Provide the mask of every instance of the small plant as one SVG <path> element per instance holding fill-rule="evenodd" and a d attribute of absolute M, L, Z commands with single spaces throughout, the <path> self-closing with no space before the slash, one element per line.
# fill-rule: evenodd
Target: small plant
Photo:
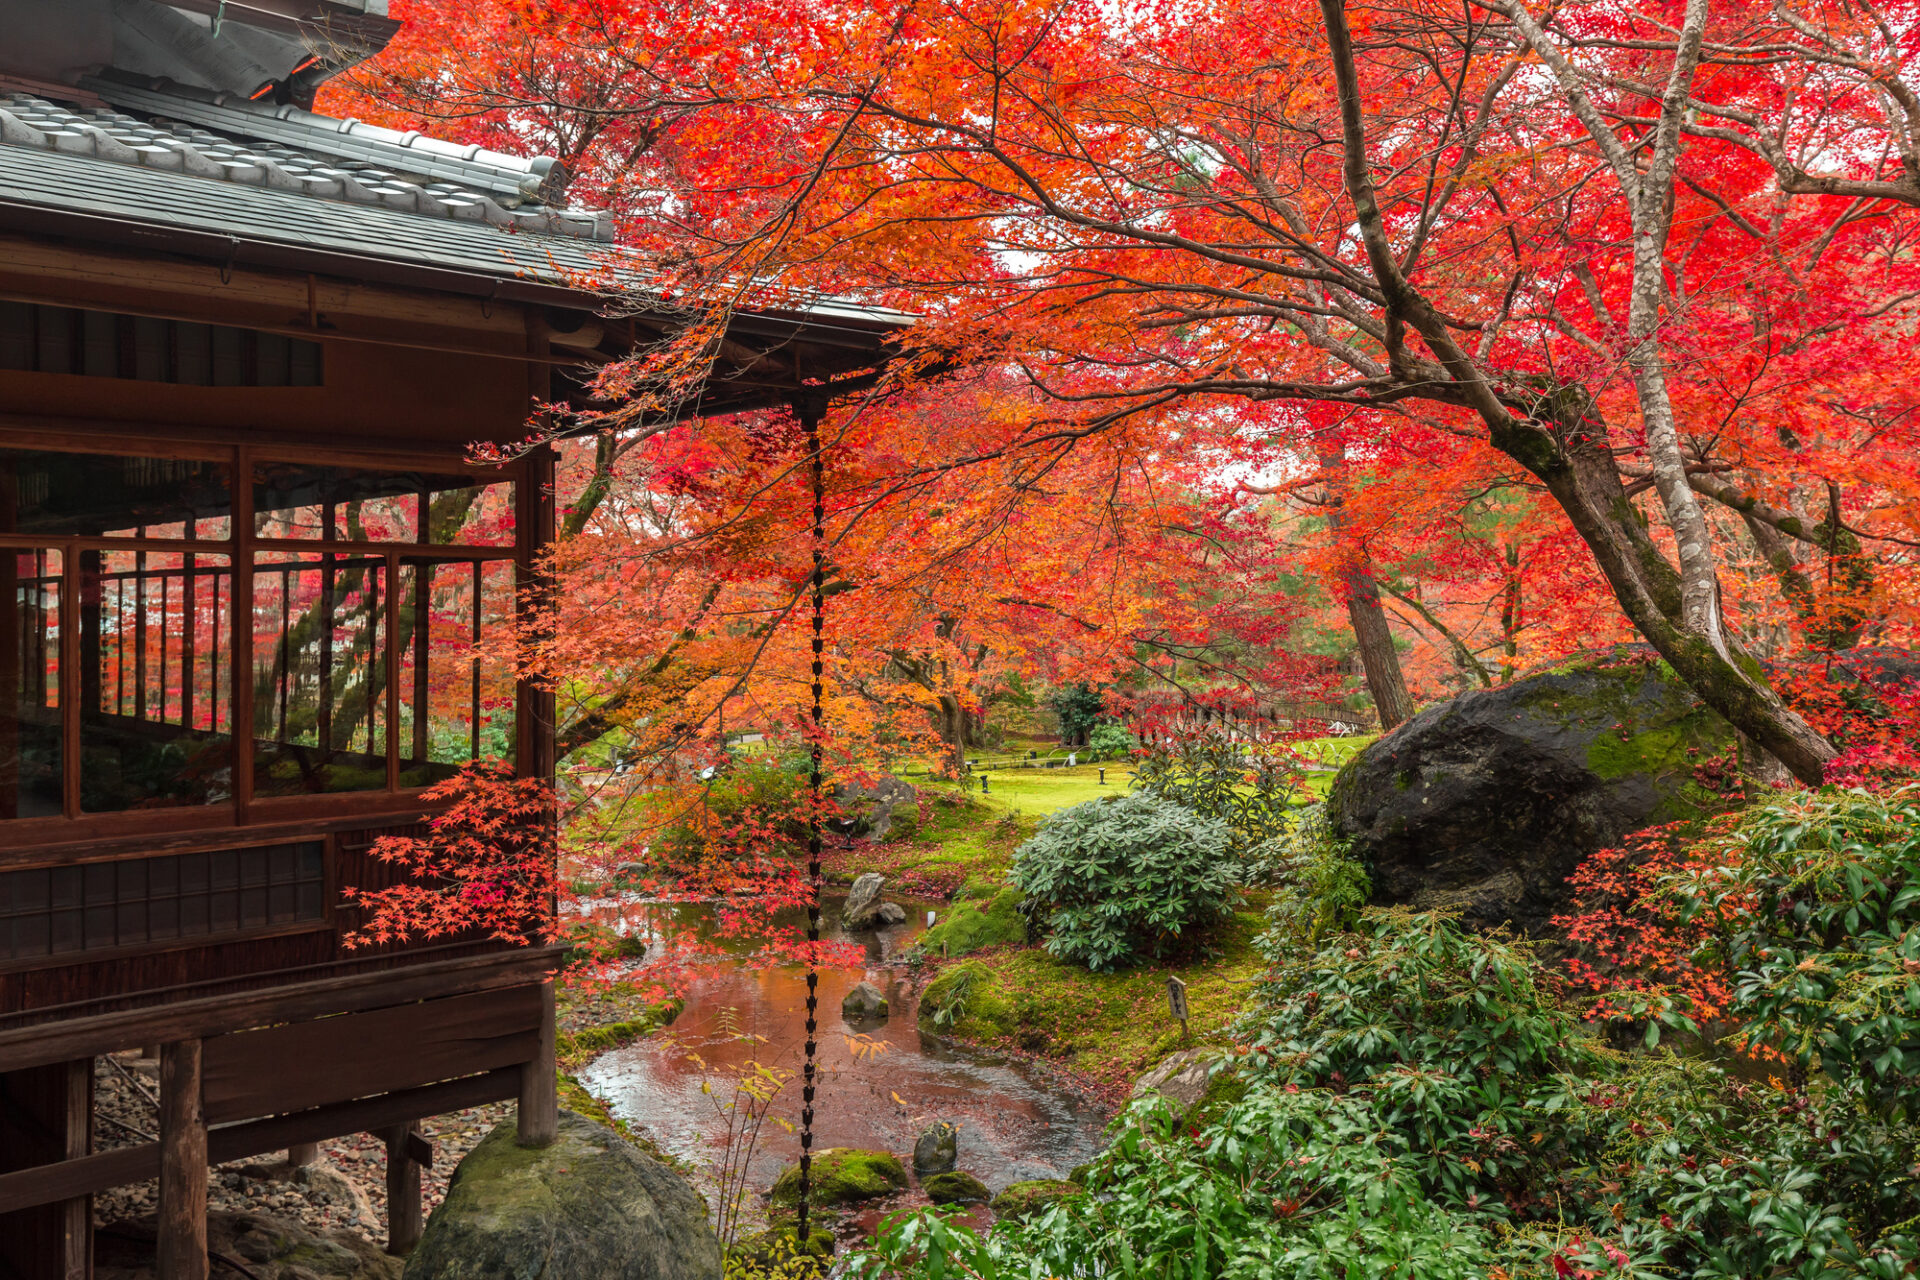
<path fill-rule="evenodd" d="M 1052 814 L 1014 854 L 1011 882 L 1026 895 L 1029 911 L 1051 931 L 1045 945 L 1051 954 L 1103 972 L 1125 967 L 1147 957 L 1163 959 L 1195 932 L 1227 912 L 1238 896 L 1239 876 L 1228 855 L 1229 834 L 1225 824 L 1153 795 L 1137 793 L 1099 799 Z"/>
<path fill-rule="evenodd" d="M 965 1019 L 975 983 L 979 976 L 979 970 L 971 966 L 959 966 L 949 971 L 947 981 L 942 984 L 940 994 L 930 1011 L 931 1020 L 936 1027 L 946 1031 Z"/>
<path fill-rule="evenodd" d="M 724 1248 L 731 1249 L 738 1238 L 748 1194 L 747 1178 L 764 1126 L 768 1120 L 789 1133 L 793 1127 L 785 1118 L 771 1115 L 773 1104 L 794 1076 L 794 1072 L 750 1060 L 737 1067 L 725 1068 L 702 1079 L 701 1092 L 713 1102 L 721 1127 L 715 1139 L 717 1150 L 713 1171 L 717 1192 L 714 1205 L 715 1229 Z M 698 1053 L 688 1053 L 687 1060 L 704 1072 L 708 1066 Z M 715 1089 L 716 1078 L 722 1083 Z"/>
<path fill-rule="evenodd" d="M 1332 932 L 1353 928 L 1372 888 L 1365 865 L 1354 855 L 1351 843 L 1334 835 L 1323 804 L 1303 809 L 1290 832 L 1258 846 L 1249 856 L 1249 877 L 1279 887 L 1267 918 L 1277 931 L 1302 943 L 1317 944 Z"/>

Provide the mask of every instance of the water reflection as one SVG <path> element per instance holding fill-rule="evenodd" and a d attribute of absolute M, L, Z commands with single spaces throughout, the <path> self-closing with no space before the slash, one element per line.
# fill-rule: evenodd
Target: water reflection
<path fill-rule="evenodd" d="M 919 1131 L 937 1119 L 959 1125 L 959 1166 L 997 1191 L 1015 1180 L 1061 1177 L 1099 1150 L 1102 1111 L 1020 1063 L 952 1048 L 916 1031 L 914 1001 L 894 960 L 925 927 L 925 911 L 941 905 L 907 901 L 909 921 L 889 929 L 849 934 L 830 927 L 828 936 L 867 944 L 866 971 L 825 971 L 819 976 L 819 1060 L 825 1074 L 816 1105 L 815 1148 L 848 1146 L 892 1151 L 906 1158 Z M 596 1058 L 581 1079 L 623 1119 L 642 1127 L 663 1146 L 702 1169 L 716 1157 L 716 1137 L 726 1126 L 715 1105 L 732 1094 L 726 1074 L 754 1061 L 797 1072 L 803 1056 L 806 989 L 803 971 L 788 967 L 753 969 L 729 958 L 702 962 L 681 1016 L 667 1033 Z M 797 1127 L 794 1135 L 768 1125 L 751 1167 L 749 1186 L 763 1190 L 798 1153 L 800 1090 L 797 1077 L 778 1098 L 771 1113 Z M 891 1017 L 880 1024 L 850 1025 L 840 1014 L 842 999 L 863 977 L 888 993 Z M 885 1045 L 877 1054 L 863 1047 L 862 1034 Z M 838 921 L 838 901 L 829 904 L 828 921 Z"/>

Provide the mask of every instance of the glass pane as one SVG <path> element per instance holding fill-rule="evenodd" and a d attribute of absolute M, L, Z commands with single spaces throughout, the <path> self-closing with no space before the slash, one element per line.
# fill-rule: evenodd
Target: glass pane
<path fill-rule="evenodd" d="M 119 455 L 0 449 L 0 532 L 47 536 L 113 536 L 196 537 L 210 541 L 231 538 L 231 498 L 227 466 L 218 462 Z"/>
<path fill-rule="evenodd" d="M 63 585 L 61 554 L 58 550 L 0 551 L 0 820 L 61 815 L 62 811 L 62 730 L 60 712 L 60 593 Z"/>
<path fill-rule="evenodd" d="M 426 543 L 446 545 L 513 546 L 515 542 L 516 514 L 513 482 L 500 482 L 486 485 L 467 485 L 435 491 L 431 495 Z"/>
<path fill-rule="evenodd" d="M 425 542 L 447 545 L 511 546 L 514 542 L 515 512 L 512 482 L 476 484 L 471 477 L 410 472 L 379 472 L 291 463 L 271 463 L 256 467 L 254 491 L 256 533 L 263 538 L 320 539 L 384 542 Z M 419 513 L 428 512 L 423 532 Z"/>
<path fill-rule="evenodd" d="M 253 613 L 254 789 L 259 796 L 380 789 L 386 786 L 385 566 L 381 557 L 346 554 L 265 555 L 255 560 Z"/>
<path fill-rule="evenodd" d="M 402 786 L 421 786 L 451 775 L 461 763 L 477 757 L 515 758 L 515 682 L 511 652 L 515 573 L 510 561 L 421 562 L 402 563 L 399 605 L 400 772 Z"/>
<path fill-rule="evenodd" d="M 221 554 L 107 550 L 81 552 L 80 639 L 84 687 L 81 692 L 81 808 L 89 812 L 222 803 L 232 798 L 232 559 Z"/>

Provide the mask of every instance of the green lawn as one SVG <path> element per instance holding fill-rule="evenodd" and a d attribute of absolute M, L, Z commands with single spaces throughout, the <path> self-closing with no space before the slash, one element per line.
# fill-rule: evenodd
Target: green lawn
<path fill-rule="evenodd" d="M 1080 765 L 1072 768 L 996 770 L 981 776 L 988 780 L 987 801 L 996 807 L 1027 815 L 1041 816 L 1106 795 L 1126 793 L 1132 775 L 1132 768 L 1122 762 L 1106 765 L 1105 784 L 1100 783 L 1099 765 Z M 977 780 L 974 785 L 974 795 L 979 795 Z"/>

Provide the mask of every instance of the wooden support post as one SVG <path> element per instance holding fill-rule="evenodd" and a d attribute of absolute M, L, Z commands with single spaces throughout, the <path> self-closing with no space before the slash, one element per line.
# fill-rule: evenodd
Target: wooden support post
<path fill-rule="evenodd" d="M 550 1144 L 557 1136 L 557 1107 L 555 1003 L 554 981 L 550 978 L 541 985 L 541 1001 L 539 1046 L 534 1058 L 521 1067 L 522 1076 L 517 1122 L 517 1140 L 521 1146 L 540 1147 Z"/>
<path fill-rule="evenodd" d="M 311 1165 L 319 1159 L 319 1144 L 312 1142 L 295 1144 L 287 1149 L 286 1162 L 289 1168 L 297 1168 Z"/>
<path fill-rule="evenodd" d="M 383 1132 L 387 1156 L 386 1184 L 388 1223 L 387 1254 L 404 1257 L 419 1243 L 423 1228 L 421 1164 L 414 1158 L 413 1144 L 419 1141 L 420 1122 L 416 1120 L 389 1128 Z"/>
<path fill-rule="evenodd" d="M 71 1060 L 66 1065 L 64 1158 L 78 1159 L 91 1154 L 91 1137 L 94 1077 L 92 1058 Z M 62 1269 L 63 1280 L 90 1280 L 92 1273 L 92 1196 L 81 1196 L 61 1202 Z"/>
<path fill-rule="evenodd" d="M 202 1098 L 202 1042 L 192 1038 L 163 1045 L 160 1062 L 160 1132 L 161 1162 L 158 1225 L 158 1280 L 208 1280 L 206 1221 L 207 1207 L 208 1137 Z"/>
<path fill-rule="evenodd" d="M 86 1158 L 90 1154 L 93 1071 L 92 1058 L 79 1058 L 0 1074 L 0 1173 L 9 1181 L 44 1179 L 40 1167 Z M 18 1275 L 39 1280 L 86 1280 L 91 1275 L 92 1201 L 85 1193 L 53 1195 L 44 1201 L 0 1215 L 0 1276 Z"/>

